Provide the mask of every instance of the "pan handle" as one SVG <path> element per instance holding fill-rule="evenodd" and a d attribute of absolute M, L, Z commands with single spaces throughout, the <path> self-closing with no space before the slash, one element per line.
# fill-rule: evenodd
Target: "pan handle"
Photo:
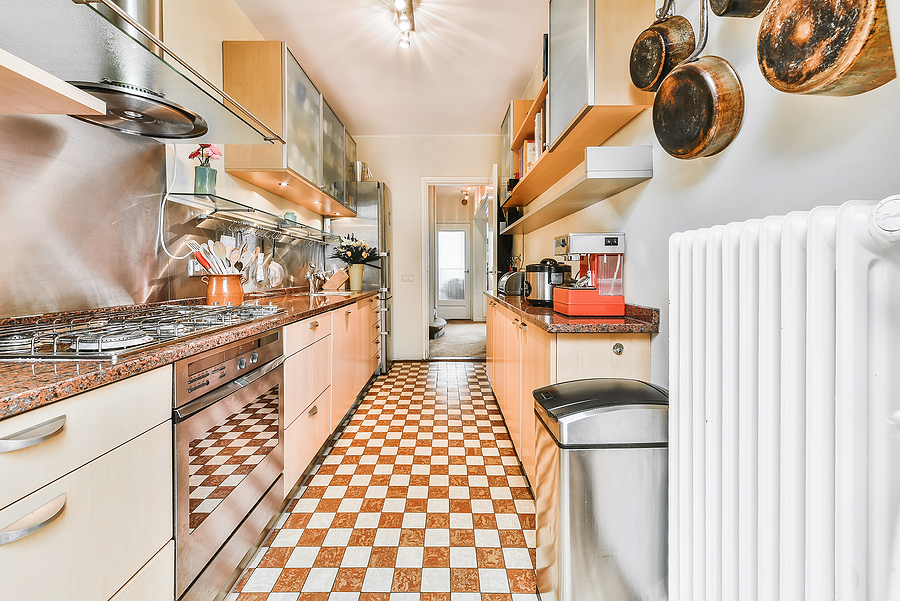
<path fill-rule="evenodd" d="M 657 21 L 660 21 L 674 15 L 674 0 L 665 0 L 662 8 L 657 10 L 656 15 Z"/>
<path fill-rule="evenodd" d="M 699 11 L 700 15 L 700 28 L 697 43 L 693 52 L 682 62 L 686 63 L 694 61 L 698 59 L 705 49 L 708 39 L 708 9 L 707 0 L 700 0 L 700 7 Z"/>

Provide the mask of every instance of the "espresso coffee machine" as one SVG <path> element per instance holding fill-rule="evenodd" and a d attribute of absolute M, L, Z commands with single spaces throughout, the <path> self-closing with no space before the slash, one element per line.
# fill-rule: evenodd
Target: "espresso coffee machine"
<path fill-rule="evenodd" d="M 568 261 L 580 261 L 580 270 L 575 285 L 554 287 L 553 295 L 553 307 L 555 311 L 570 316 L 625 316 L 625 306 L 623 284 L 624 260 L 624 233 L 574 233 L 556 237 L 554 241 L 554 254 Z"/>

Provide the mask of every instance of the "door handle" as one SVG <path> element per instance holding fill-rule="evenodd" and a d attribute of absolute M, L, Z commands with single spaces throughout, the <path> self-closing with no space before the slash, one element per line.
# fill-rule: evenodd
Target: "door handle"
<path fill-rule="evenodd" d="M 318 412 L 317 406 L 314 405 L 308 412 L 308 416 L 313 417 L 311 416 L 315 416 Z"/>
<path fill-rule="evenodd" d="M 19 519 L 0 531 L 0 546 L 22 539 L 46 527 L 60 516 L 66 504 L 67 496 L 63 493 L 34 511 Z"/>
<path fill-rule="evenodd" d="M 30 427 L 10 435 L 0 438 L 0 453 L 4 453 L 22 449 L 39 444 L 61 433 L 65 426 L 66 422 L 66 414 L 62 415 Z"/>
<path fill-rule="evenodd" d="M 313 321 L 309 323 L 309 327 L 310 329 L 314 329 L 318 327 L 319 326 L 319 322 L 317 321 Z"/>

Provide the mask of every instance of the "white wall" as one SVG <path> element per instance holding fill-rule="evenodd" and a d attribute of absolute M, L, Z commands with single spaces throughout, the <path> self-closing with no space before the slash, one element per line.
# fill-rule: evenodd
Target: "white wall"
<path fill-rule="evenodd" d="M 661 334 L 654 336 L 651 349 L 652 381 L 667 385 L 667 305 L 667 241 L 674 232 L 840 203 L 852 199 L 879 199 L 900 191 L 900 87 L 896 80 L 879 89 L 856 97 L 842 98 L 786 95 L 767 85 L 756 64 L 756 40 L 760 19 L 725 19 L 712 16 L 708 54 L 720 55 L 734 65 L 744 84 L 746 106 L 742 129 L 732 145 L 717 156 L 689 161 L 673 159 L 660 149 L 653 132 L 650 110 L 644 112 L 607 142 L 611 145 L 653 145 L 654 179 L 525 236 L 525 263 L 534 262 L 551 253 L 553 236 L 568 232 L 625 231 L 626 237 L 625 289 L 627 302 L 658 307 L 662 313 Z M 696 8 L 686 14 L 696 26 Z"/>
<path fill-rule="evenodd" d="M 491 167 L 499 155 L 499 121 L 497 136 L 439 136 L 399 137 L 357 136 L 359 160 L 367 162 L 376 180 L 385 182 L 392 192 L 393 212 L 393 238 L 392 242 L 394 310 L 393 331 L 395 360 L 422 359 L 424 334 L 422 322 L 424 276 L 422 272 L 423 254 L 428 250 L 422 247 L 423 215 L 427 208 L 422 193 L 422 179 L 439 177 L 482 178 L 489 176 Z M 412 274 L 414 282 L 400 282 L 403 274 Z"/>

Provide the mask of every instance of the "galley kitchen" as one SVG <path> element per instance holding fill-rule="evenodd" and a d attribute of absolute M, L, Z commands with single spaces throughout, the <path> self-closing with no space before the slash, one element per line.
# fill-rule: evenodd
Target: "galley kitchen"
<path fill-rule="evenodd" d="M 0 599 L 104 601 L 457 601 L 626 601 L 839 598 L 879 601 L 900 596 L 900 469 L 897 345 L 898 243 L 900 98 L 892 47 L 900 30 L 900 1 L 714 0 L 368 0 L 341 2 L 266 0 L 0 0 L 0 230 L 5 251 L 0 275 Z"/>

